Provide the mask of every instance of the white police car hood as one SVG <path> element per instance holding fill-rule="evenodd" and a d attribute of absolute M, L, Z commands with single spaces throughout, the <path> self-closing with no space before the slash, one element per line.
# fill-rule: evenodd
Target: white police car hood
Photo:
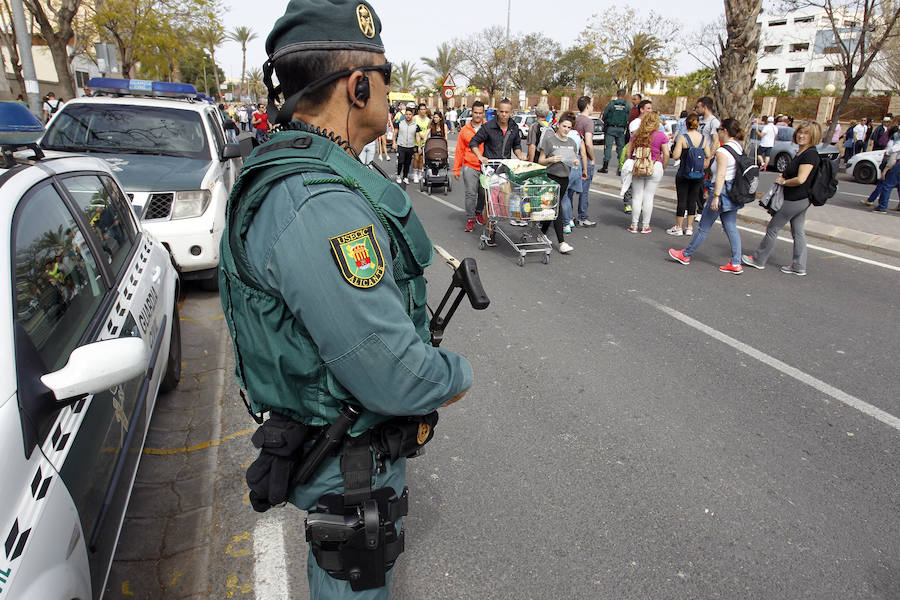
<path fill-rule="evenodd" d="M 111 153 L 90 153 L 90 155 L 104 160 L 110 167 L 127 192 L 184 191 L 202 189 L 202 181 L 213 164 L 212 160 L 151 154 Z M 44 151 L 47 156 L 60 156 L 73 154 L 50 151 Z"/>

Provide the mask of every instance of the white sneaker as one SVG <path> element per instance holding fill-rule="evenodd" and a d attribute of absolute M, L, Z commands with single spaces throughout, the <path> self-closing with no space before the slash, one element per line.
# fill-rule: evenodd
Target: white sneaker
<path fill-rule="evenodd" d="M 693 229 L 689 228 L 684 231 L 684 235 L 688 236 L 692 236 L 693 234 Z"/>
<path fill-rule="evenodd" d="M 563 254 L 566 254 L 574 250 L 573 246 L 572 246 L 566 242 L 562 242 L 559 246 L 558 251 Z"/>
<path fill-rule="evenodd" d="M 396 178 L 396 183 L 400 184 L 402 181 L 402 177 L 399 175 L 397 175 Z"/>
<path fill-rule="evenodd" d="M 666 230 L 666 233 L 673 236 L 683 236 L 684 234 L 683 230 L 682 229 L 677 227 L 678 226 L 672 226 Z"/>
<path fill-rule="evenodd" d="M 566 224 L 563 228 L 563 232 L 566 234 L 570 234 L 572 229 L 571 226 L 567 225 Z"/>
<path fill-rule="evenodd" d="M 412 180 L 412 181 L 414 184 L 419 182 L 419 178 L 417 174 L 414 174 Z"/>
<path fill-rule="evenodd" d="M 403 178 L 403 183 L 408 184 L 410 183 L 408 176 Z"/>

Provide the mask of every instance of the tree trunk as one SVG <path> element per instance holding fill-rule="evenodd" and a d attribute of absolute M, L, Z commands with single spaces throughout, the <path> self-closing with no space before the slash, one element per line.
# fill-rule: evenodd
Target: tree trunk
<path fill-rule="evenodd" d="M 56 29 L 44 9 L 44 7 L 39 0 L 25 0 L 24 5 L 32 15 L 40 28 L 41 34 L 51 53 L 59 82 L 63 89 L 63 94 L 70 99 L 76 96 L 74 77 L 70 69 L 70 63 L 68 53 L 68 42 L 74 35 L 72 23 L 82 0 L 64 0 L 54 15 L 56 19 Z"/>
<path fill-rule="evenodd" d="M 246 62 L 246 43 L 242 47 L 242 60 L 241 83 L 241 87 L 240 94 L 238 97 L 238 101 L 243 97 L 245 84 Z"/>
<path fill-rule="evenodd" d="M 746 131 L 749 127 L 749 123 L 753 104 L 753 95 L 760 35 L 760 27 L 756 20 L 762 10 L 762 0 L 725 0 L 727 41 L 718 40 L 722 49 L 720 60 L 715 70 L 716 79 L 714 93 L 719 118 L 735 118 Z"/>
<path fill-rule="evenodd" d="M 221 91 L 220 82 L 219 78 L 218 71 L 215 59 L 215 51 L 213 47 L 210 50 L 212 62 L 212 67 L 214 74 L 215 88 L 215 92 L 214 96 L 213 96 L 217 103 L 221 100 Z"/>
<path fill-rule="evenodd" d="M 832 113 L 831 124 L 827 129 L 823 135 L 823 140 L 831 140 L 833 134 L 844 108 L 852 94 L 856 84 L 858 83 L 858 78 L 853 78 L 850 80 L 845 80 L 844 90 L 840 99 L 836 105 Z"/>

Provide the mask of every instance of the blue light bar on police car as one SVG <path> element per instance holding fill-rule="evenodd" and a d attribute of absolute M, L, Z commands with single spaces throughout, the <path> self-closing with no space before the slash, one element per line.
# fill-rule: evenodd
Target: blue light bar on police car
<path fill-rule="evenodd" d="M 0 102 L 0 146 L 19 146 L 35 143 L 44 132 L 43 125 L 37 117 L 31 113 L 28 107 L 18 102 Z"/>
<path fill-rule="evenodd" d="M 88 87 L 93 91 L 121 95 L 142 95 L 156 97 L 187 98 L 195 98 L 198 92 L 192 84 L 126 79 L 104 78 L 91 78 L 88 83 Z"/>

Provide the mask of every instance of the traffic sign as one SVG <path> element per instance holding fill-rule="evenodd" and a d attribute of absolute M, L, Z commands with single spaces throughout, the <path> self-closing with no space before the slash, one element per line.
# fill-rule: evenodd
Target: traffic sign
<path fill-rule="evenodd" d="M 448 71 L 447 75 L 442 85 L 443 88 L 454 88 L 457 86 L 456 85 L 452 77 L 452 74 Z"/>
<path fill-rule="evenodd" d="M 454 97 L 454 92 L 453 88 L 449 87 L 444 87 L 443 90 L 443 96 L 448 100 L 449 100 Z"/>

